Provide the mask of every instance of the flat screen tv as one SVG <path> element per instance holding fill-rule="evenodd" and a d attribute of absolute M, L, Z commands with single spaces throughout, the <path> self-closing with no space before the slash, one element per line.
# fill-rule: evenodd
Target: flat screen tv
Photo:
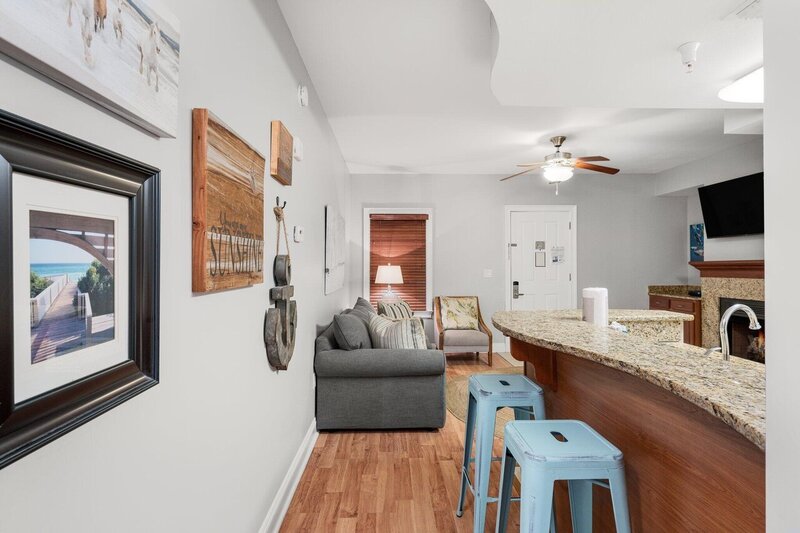
<path fill-rule="evenodd" d="M 763 172 L 698 188 L 707 237 L 711 238 L 764 233 L 764 181 Z"/>

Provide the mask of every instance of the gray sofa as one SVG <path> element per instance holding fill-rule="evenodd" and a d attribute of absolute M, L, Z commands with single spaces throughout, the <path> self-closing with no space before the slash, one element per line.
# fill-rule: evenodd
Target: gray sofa
<path fill-rule="evenodd" d="M 445 421 L 445 356 L 440 350 L 399 350 L 364 348 L 342 349 L 337 341 L 333 323 L 316 339 L 314 368 L 316 375 L 316 417 L 318 430 L 363 429 L 442 428 Z"/>

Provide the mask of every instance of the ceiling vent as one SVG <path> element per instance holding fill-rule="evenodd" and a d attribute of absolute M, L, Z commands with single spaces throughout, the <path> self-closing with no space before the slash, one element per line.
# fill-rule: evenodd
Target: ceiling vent
<path fill-rule="evenodd" d="M 749 20 L 762 19 L 762 0 L 746 0 L 740 4 L 733 11 L 723 18 L 723 20 L 732 20 L 736 19 Z"/>

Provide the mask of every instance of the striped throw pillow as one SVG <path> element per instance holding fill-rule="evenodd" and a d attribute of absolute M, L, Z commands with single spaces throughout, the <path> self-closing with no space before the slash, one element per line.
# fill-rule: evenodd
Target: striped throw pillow
<path fill-rule="evenodd" d="M 373 315 L 369 324 L 369 330 L 373 348 L 382 349 L 427 349 L 427 341 L 422 321 L 416 317 L 393 320 L 380 315 Z"/>
<path fill-rule="evenodd" d="M 378 314 L 385 316 L 391 319 L 409 318 L 413 317 L 413 313 L 408 303 L 401 300 L 396 302 L 380 301 L 378 303 Z"/>

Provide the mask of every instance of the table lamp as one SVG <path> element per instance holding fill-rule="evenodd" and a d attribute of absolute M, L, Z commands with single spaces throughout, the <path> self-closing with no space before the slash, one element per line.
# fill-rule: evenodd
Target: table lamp
<path fill-rule="evenodd" d="M 392 265 L 390 264 L 378 266 L 375 278 L 375 284 L 387 284 L 388 286 L 384 296 L 390 298 L 394 298 L 395 294 L 392 290 L 391 284 L 403 284 L 403 278 L 401 268 L 399 265 Z"/>

